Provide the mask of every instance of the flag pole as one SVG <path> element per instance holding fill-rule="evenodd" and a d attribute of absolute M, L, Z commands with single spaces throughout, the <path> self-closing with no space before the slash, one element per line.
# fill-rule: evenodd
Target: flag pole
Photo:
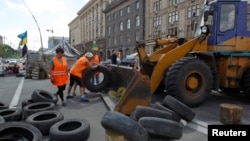
<path fill-rule="evenodd" d="M 22 0 L 23 3 L 26 7 L 32 16 L 36 24 L 39 31 L 41 44 L 41 49 L 42 59 L 44 59 L 43 47 L 42 35 L 41 34 L 40 28 L 37 21 L 35 17 L 32 13 L 31 11 L 24 1 Z M 45 61 L 46 60 L 44 60 L 44 61 Z"/>

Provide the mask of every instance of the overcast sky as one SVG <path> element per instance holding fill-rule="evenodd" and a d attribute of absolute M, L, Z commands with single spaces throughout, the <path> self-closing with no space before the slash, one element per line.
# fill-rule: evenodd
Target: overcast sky
<path fill-rule="evenodd" d="M 77 16 L 77 12 L 90 0 L 0 0 L 0 35 L 4 37 L 4 43 L 10 45 L 17 50 L 20 39 L 16 36 L 22 33 L 27 30 L 28 34 L 28 43 L 27 45 L 29 49 L 34 50 L 38 50 L 41 46 L 40 34 L 38 28 L 34 19 L 32 15 L 34 16 L 37 22 L 41 32 L 43 43 L 43 47 L 48 48 L 48 37 L 53 35 L 51 32 L 46 31 L 47 29 L 54 30 L 53 36 L 58 36 L 69 37 L 69 29 L 68 24 Z M 31 12 L 27 9 L 29 8 Z M 25 3 L 27 6 L 26 8 Z"/>

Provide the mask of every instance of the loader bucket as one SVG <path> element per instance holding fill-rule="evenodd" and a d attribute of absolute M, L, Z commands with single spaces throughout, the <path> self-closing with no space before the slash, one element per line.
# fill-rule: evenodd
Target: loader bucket
<path fill-rule="evenodd" d="M 132 69 L 128 67 L 117 66 L 113 65 L 115 66 L 111 66 L 111 71 L 112 77 L 117 77 L 118 81 L 114 83 L 113 84 L 119 87 L 124 86 L 122 87 L 126 87 L 126 90 L 120 98 L 114 109 L 115 111 L 128 115 L 134 111 L 137 105 L 142 105 L 147 106 L 150 104 L 152 97 L 151 92 L 150 94 L 149 78 L 148 76 L 140 74 L 140 72 L 136 70 Z"/>

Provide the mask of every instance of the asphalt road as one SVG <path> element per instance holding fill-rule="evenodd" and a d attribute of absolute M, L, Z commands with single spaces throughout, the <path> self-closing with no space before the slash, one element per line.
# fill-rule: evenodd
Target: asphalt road
<path fill-rule="evenodd" d="M 242 124 L 250 125 L 250 101 L 241 96 L 241 94 L 229 95 L 213 92 L 203 104 L 198 107 L 192 109 L 196 114 L 195 118 L 190 122 L 186 122 L 185 120 L 181 120 L 181 123 L 183 123 L 183 133 L 182 137 L 177 141 L 207 141 L 207 129 L 208 125 L 221 125 L 220 120 L 220 104 L 225 103 L 230 103 L 239 105 L 243 107 L 243 111 Z M 56 109 L 60 111 L 64 116 L 65 119 L 72 118 L 84 118 L 89 121 L 91 127 L 90 136 L 88 141 L 105 141 L 105 129 L 101 126 L 100 122 L 104 114 L 109 110 L 113 110 L 114 107 L 118 99 L 114 99 L 110 98 L 107 94 L 100 94 L 92 93 L 89 95 L 90 103 L 84 103 L 80 102 L 80 97 L 78 96 L 72 99 L 67 100 L 67 107 L 62 107 L 59 100 Z M 21 102 L 27 98 L 31 98 L 32 92 L 36 89 L 43 89 L 49 91 L 53 93 L 56 92 L 56 87 L 52 86 L 49 79 L 41 80 L 25 79 L 22 77 L 9 76 L 11 77 L 0 77 L 0 99 L 10 105 L 10 107 L 17 107 L 21 106 Z M 165 96 L 164 94 L 154 94 L 152 102 L 161 101 Z M 175 140 L 150 137 L 149 141 L 175 141 Z M 44 137 L 44 141 L 48 141 L 50 139 L 48 137 Z M 79 91 L 77 90 L 77 91 L 79 95 Z M 65 93 L 66 96 L 66 90 Z"/>

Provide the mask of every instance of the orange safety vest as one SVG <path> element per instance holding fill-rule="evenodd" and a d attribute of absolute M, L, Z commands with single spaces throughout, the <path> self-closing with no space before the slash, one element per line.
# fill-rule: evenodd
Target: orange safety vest
<path fill-rule="evenodd" d="M 99 64 L 100 64 L 100 60 L 99 55 L 95 54 L 97 55 L 94 55 L 91 61 L 92 62 Z M 101 74 L 100 73 L 100 72 L 96 72 L 95 75 Z"/>
<path fill-rule="evenodd" d="M 72 74 L 80 78 L 82 78 L 82 75 L 84 71 L 88 68 L 86 64 L 88 61 L 88 59 L 84 56 L 82 57 L 75 62 L 75 63 L 70 70 L 70 74 Z"/>
<path fill-rule="evenodd" d="M 68 76 L 67 71 L 68 67 L 67 60 L 65 57 L 62 57 L 62 61 L 61 63 L 57 57 L 53 57 L 53 68 L 51 72 L 51 76 L 53 80 L 52 84 L 56 86 L 60 86 L 65 85 L 68 81 Z"/>
<path fill-rule="evenodd" d="M 100 60 L 99 55 L 95 54 L 97 55 L 94 55 L 91 61 L 92 62 L 96 62 L 94 63 L 100 64 Z"/>

